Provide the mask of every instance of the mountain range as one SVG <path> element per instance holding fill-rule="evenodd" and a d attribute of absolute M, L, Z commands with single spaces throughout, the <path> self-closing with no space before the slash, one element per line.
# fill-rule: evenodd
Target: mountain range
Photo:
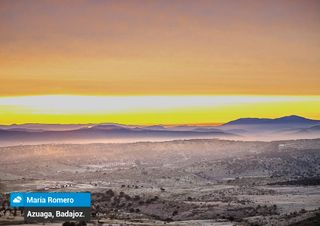
<path fill-rule="evenodd" d="M 5 125 L 0 125 L 0 146 L 27 144 L 52 143 L 67 143 L 120 142 L 155 141 L 159 141 L 181 139 L 208 139 L 213 138 L 237 140 L 268 140 L 320 138 L 320 120 L 307 119 L 303 117 L 293 115 L 274 119 L 262 118 L 241 118 L 224 124 L 219 126 L 195 126 L 191 125 L 171 126 L 160 125 L 146 126 L 134 126 L 111 123 L 93 124 L 37 124 Z"/>

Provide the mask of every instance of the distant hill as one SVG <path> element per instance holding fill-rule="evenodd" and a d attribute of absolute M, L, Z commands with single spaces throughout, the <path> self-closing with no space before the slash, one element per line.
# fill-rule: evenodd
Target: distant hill
<path fill-rule="evenodd" d="M 63 127 L 59 131 L 54 125 L 55 130 L 48 129 L 48 126 L 45 126 L 45 129 L 39 126 L 37 129 L 33 128 L 26 128 L 25 126 L 10 128 L 12 127 L 0 128 L 0 146 L 16 145 L 21 144 L 60 143 L 100 143 L 127 142 L 150 141 L 160 141 L 180 139 L 196 139 L 211 138 L 234 139 L 238 137 L 237 135 L 219 130 L 203 130 L 198 131 L 193 128 L 190 130 L 180 130 L 173 127 L 168 128 L 152 127 L 144 127 L 130 126 L 115 124 L 97 124 L 99 125 L 81 126 L 76 129 L 72 129 Z"/>
<path fill-rule="evenodd" d="M 320 120 L 315 120 L 309 119 L 302 117 L 293 115 L 291 116 L 287 116 L 279 118 L 272 119 L 264 118 L 241 118 L 227 123 L 219 127 L 219 129 L 226 130 L 243 130 L 251 132 L 264 131 L 277 131 L 281 130 L 283 131 L 288 130 L 308 128 L 314 126 L 320 125 Z"/>
<path fill-rule="evenodd" d="M 274 119 L 262 118 L 242 118 L 232 121 L 220 126 L 205 126 L 185 125 L 177 126 L 155 125 L 147 126 L 125 125 L 113 123 L 89 124 L 28 124 L 4 126 L 0 126 L 0 146 L 23 144 L 56 143 L 89 143 L 100 142 L 104 143 L 113 142 L 159 141 L 180 139 L 207 139 L 216 138 L 234 140 L 272 140 L 295 139 L 309 139 L 320 138 L 320 120 L 313 120 L 298 116 L 293 115 Z"/>
<path fill-rule="evenodd" d="M 320 134 L 320 125 L 316 125 L 318 126 L 314 126 L 307 128 L 298 130 L 297 133 L 310 133 L 319 132 Z"/>
<path fill-rule="evenodd" d="M 4 130 L 21 131 L 59 131 L 72 130 L 89 127 L 95 124 L 48 124 L 32 123 L 28 123 L 26 124 L 22 124 L 4 125 L 0 125 L 0 129 Z"/>
<path fill-rule="evenodd" d="M 291 139 L 311 139 L 320 137 L 320 130 L 317 129 L 320 124 L 320 120 L 309 119 L 294 115 L 290 115 L 292 116 L 287 116 L 273 119 L 263 118 L 241 118 L 227 123 L 223 125 L 218 127 L 220 129 L 226 132 L 235 133 L 241 135 L 245 137 L 252 138 L 260 140 Z"/>
<path fill-rule="evenodd" d="M 309 119 L 302 117 L 294 115 L 290 115 L 292 116 L 287 116 L 279 118 L 274 119 L 262 118 L 242 118 L 232 121 L 229 122 L 223 125 L 248 125 L 267 124 L 303 124 L 307 125 L 320 124 L 320 120 L 315 120 Z"/>

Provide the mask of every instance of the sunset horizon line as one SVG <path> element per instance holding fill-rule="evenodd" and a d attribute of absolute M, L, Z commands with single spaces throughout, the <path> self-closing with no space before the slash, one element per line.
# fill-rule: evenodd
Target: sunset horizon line
<path fill-rule="evenodd" d="M 0 126 L 4 126 L 8 127 L 13 126 L 34 125 L 79 125 L 88 126 L 93 125 L 91 126 L 98 125 L 113 125 L 126 126 L 130 126 L 134 127 L 135 126 L 142 127 L 155 126 L 172 127 L 187 126 L 208 127 L 216 127 L 241 119 L 271 119 L 271 120 L 289 117 L 298 117 L 310 120 L 320 121 L 320 118 L 314 118 L 306 117 L 299 115 L 283 115 L 283 116 L 271 118 L 269 117 L 242 117 L 223 122 L 217 122 L 199 123 L 195 123 L 167 124 L 127 124 L 115 122 L 107 122 L 89 123 L 91 122 L 85 123 L 45 123 L 33 122 L 6 124 L 0 124 Z"/>
<path fill-rule="evenodd" d="M 249 117 L 260 118 L 276 118 L 285 115 L 299 115 L 309 118 L 319 118 L 319 108 L 316 107 L 320 100 L 320 96 L 295 96 L 261 95 L 176 95 L 171 95 L 109 96 L 61 95 L 42 95 L 36 96 L 0 97 L 0 123 L 5 125 L 14 124 L 32 123 L 71 124 L 80 124 L 112 122 L 129 125 L 151 125 L 162 124 L 166 125 L 197 124 L 217 124 L 224 123 L 239 118 Z"/>

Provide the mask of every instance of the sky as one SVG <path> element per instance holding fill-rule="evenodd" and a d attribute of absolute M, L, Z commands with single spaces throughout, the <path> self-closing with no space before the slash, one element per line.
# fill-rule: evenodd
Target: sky
<path fill-rule="evenodd" d="M 80 123 L 113 122 L 129 124 L 178 124 L 221 123 L 241 117 L 277 117 L 293 114 L 320 119 L 320 2 L 316 0 L 270 0 L 260 1 L 248 0 L 194 1 L 184 0 L 162 1 L 135 0 L 125 1 L 80 0 L 76 1 L 28 1 L 0 0 L 0 124 L 27 123 Z M 110 109 L 101 105 L 118 107 Z"/>

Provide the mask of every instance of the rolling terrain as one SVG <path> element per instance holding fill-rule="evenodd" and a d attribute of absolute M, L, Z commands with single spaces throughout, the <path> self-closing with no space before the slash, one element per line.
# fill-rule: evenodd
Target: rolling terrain
<path fill-rule="evenodd" d="M 320 139 L 276 141 L 271 142 L 255 141 L 239 141 L 208 139 L 195 139 L 158 142 L 147 142 L 108 144 L 51 144 L 11 146 L 0 148 L 0 189 L 3 194 L 10 191 L 92 191 L 93 204 L 92 209 L 93 219 L 90 225 L 99 222 L 105 225 L 127 224 L 132 225 L 238 225 L 272 225 L 286 226 L 316 217 L 319 212 L 320 192 L 318 181 L 320 177 Z M 19 224 L 19 217 L 8 218 L 0 216 L 0 224 Z"/>
<path fill-rule="evenodd" d="M 215 138 L 231 140 L 251 140 L 266 141 L 296 139 L 311 139 L 320 138 L 320 121 L 308 119 L 297 116 L 288 116 L 274 119 L 244 118 L 238 119 L 219 126 L 167 126 L 163 125 L 149 126 L 138 126 L 115 124 L 110 123 L 104 124 L 78 124 L 73 125 L 45 124 L 28 124 L 5 126 L 0 126 L 0 146 L 10 146 L 31 144 L 70 143 L 122 143 L 148 141 L 163 141 L 191 139 L 210 139 Z"/>

